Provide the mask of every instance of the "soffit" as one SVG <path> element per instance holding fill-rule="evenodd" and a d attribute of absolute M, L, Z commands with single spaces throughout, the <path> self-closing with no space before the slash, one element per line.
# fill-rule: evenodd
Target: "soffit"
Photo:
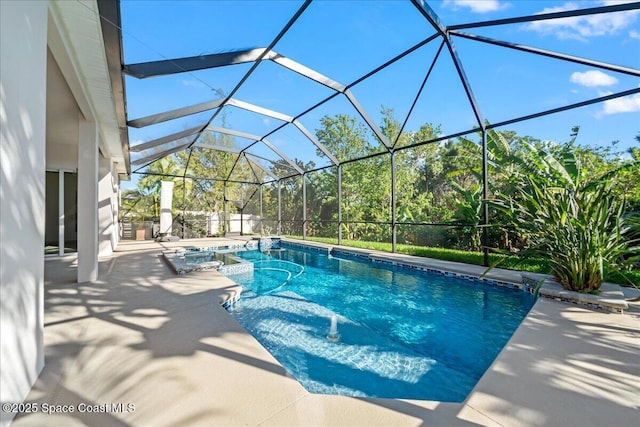
<path fill-rule="evenodd" d="M 125 152 L 126 145 L 122 141 L 115 108 L 113 91 L 106 58 L 97 1 L 74 2 L 60 1 L 52 1 L 50 4 L 51 16 L 50 24 L 56 25 L 50 32 L 50 47 L 77 101 L 82 113 L 86 118 L 97 122 L 101 137 L 100 149 L 106 157 L 110 157 L 116 164 L 116 172 L 127 173 L 128 152 Z"/>

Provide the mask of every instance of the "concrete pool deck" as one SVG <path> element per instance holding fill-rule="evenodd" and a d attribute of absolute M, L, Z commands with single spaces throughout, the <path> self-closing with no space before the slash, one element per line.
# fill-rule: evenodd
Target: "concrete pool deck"
<path fill-rule="evenodd" d="M 122 242 L 114 255 L 100 260 L 100 278 L 96 283 L 77 284 L 74 258 L 47 260 L 45 270 L 45 367 L 25 402 L 52 405 L 69 405 L 75 412 L 52 414 L 23 414 L 14 421 L 14 426 L 176 426 L 373 426 L 598 426 L 635 427 L 640 413 L 640 306 L 633 302 L 624 314 L 607 313 L 549 300 L 539 300 L 501 353 L 463 403 L 359 398 L 310 394 L 284 371 L 275 359 L 219 305 L 238 289 L 234 282 L 214 271 L 176 275 L 161 258 L 162 249 L 180 246 L 210 246 L 221 239 L 200 239 L 175 242 Z M 87 406 L 123 403 L 121 412 L 86 412 Z"/>

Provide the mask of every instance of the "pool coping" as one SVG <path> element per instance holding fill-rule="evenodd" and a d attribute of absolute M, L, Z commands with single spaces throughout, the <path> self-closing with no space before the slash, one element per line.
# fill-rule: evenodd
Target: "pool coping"
<path fill-rule="evenodd" d="M 358 258 L 376 263 L 383 264 L 441 275 L 460 278 L 498 286 L 521 290 L 545 298 L 595 309 L 622 314 L 629 306 L 619 285 L 606 282 L 602 284 L 599 295 L 579 293 L 565 289 L 550 275 L 495 268 L 487 271 L 486 267 L 403 254 L 383 252 L 371 249 L 356 248 L 338 245 L 333 245 L 288 238 L 281 238 L 282 242 L 286 244 L 319 251 L 327 251 L 330 255 L 333 251 L 354 255 Z"/>
<path fill-rule="evenodd" d="M 331 255 L 348 255 L 368 262 L 452 277 L 513 289 L 521 290 L 540 297 L 615 313 L 623 313 L 629 306 L 619 285 L 603 282 L 599 295 L 587 294 L 566 290 L 550 275 L 495 268 L 488 270 L 484 267 L 456 262 L 396 253 L 390 253 L 369 249 L 327 244 L 277 236 L 256 238 L 232 244 L 224 244 L 201 247 L 176 247 L 162 251 L 163 256 L 178 275 L 195 271 L 224 269 L 222 263 L 214 261 L 198 265 L 186 264 L 183 258 L 185 251 L 226 251 L 259 249 L 263 242 L 268 240 L 271 247 L 271 240 L 280 242 L 290 247 L 322 252 Z M 237 299 L 223 302 L 224 307 L 230 307 Z"/>
<path fill-rule="evenodd" d="M 264 240 L 275 240 L 291 247 L 320 252 L 328 254 L 343 254 L 376 264 L 380 264 L 452 277 L 513 289 L 521 290 L 540 297 L 615 313 L 623 313 L 629 306 L 619 285 L 603 282 L 599 295 L 579 293 L 565 289 L 550 275 L 495 268 L 488 270 L 484 267 L 456 262 L 396 253 L 390 253 L 369 249 L 327 244 L 277 236 L 256 238 L 232 244 L 224 244 L 201 247 L 176 247 L 162 251 L 163 256 L 177 274 L 185 274 L 193 271 L 220 270 L 225 268 L 221 262 L 215 261 L 194 265 L 185 263 L 183 257 L 187 251 L 217 251 L 252 250 L 259 249 Z M 234 304 L 237 298 L 227 301 L 222 304 L 226 307 Z"/>
<path fill-rule="evenodd" d="M 166 250 L 162 251 L 162 255 L 165 260 L 174 271 L 177 274 L 185 274 L 200 271 L 217 270 L 224 265 L 221 261 L 210 261 L 197 264 L 190 264 L 185 261 L 184 256 L 187 251 L 183 248 L 176 248 L 174 249 Z"/>
<path fill-rule="evenodd" d="M 55 279 L 44 287 L 49 289 L 45 307 L 45 345 L 47 349 L 47 366 L 26 402 L 76 403 L 80 401 L 101 402 L 135 402 L 136 412 L 115 414 L 34 414 L 16 419 L 15 426 L 70 425 L 112 425 L 119 420 L 128 425 L 213 425 L 293 426 L 319 425 L 328 426 L 494 426 L 503 427 L 635 425 L 640 404 L 640 378 L 638 368 L 640 304 L 634 303 L 626 314 L 613 314 L 540 298 L 500 354 L 463 403 L 428 401 L 356 398 L 310 394 L 284 372 L 274 358 L 219 305 L 236 286 L 216 270 L 177 276 L 160 258 L 160 251 L 176 244 L 124 242 L 114 256 L 100 260 L 101 278 L 97 284 L 74 284 L 66 278 L 76 272 L 58 259 L 47 264 L 49 278 L 57 270 Z M 61 293 L 75 292 L 94 308 L 83 317 L 75 300 L 61 300 Z M 204 246 L 205 238 L 181 243 Z M 153 315 L 149 308 L 166 312 Z"/>
<path fill-rule="evenodd" d="M 164 257 L 177 274 L 183 274 L 191 272 L 224 268 L 222 263 L 216 261 L 195 265 L 187 265 L 181 257 L 188 251 L 226 251 L 258 249 L 264 240 L 275 240 L 291 247 L 337 255 L 343 254 L 376 264 L 380 264 L 452 277 L 513 289 L 521 290 L 540 297 L 615 313 L 623 313 L 629 306 L 619 285 L 603 282 L 599 295 L 587 294 L 566 290 L 550 275 L 495 268 L 488 270 L 485 267 L 456 262 L 396 253 L 390 253 L 369 249 L 327 244 L 277 236 L 269 237 L 253 238 L 240 243 L 215 245 L 200 247 L 176 247 L 162 251 Z M 224 307 L 232 306 L 238 298 L 234 298 L 223 302 Z"/>

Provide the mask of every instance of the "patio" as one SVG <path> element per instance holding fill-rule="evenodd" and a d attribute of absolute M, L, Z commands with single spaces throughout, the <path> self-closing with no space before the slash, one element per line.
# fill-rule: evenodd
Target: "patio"
<path fill-rule="evenodd" d="M 219 305 L 238 288 L 215 271 L 176 276 L 160 257 L 163 247 L 212 244 L 211 238 L 177 243 L 131 242 L 132 223 L 163 212 L 157 203 L 162 179 L 175 183 L 174 206 L 183 237 L 223 235 L 244 221 L 264 227 L 250 232 L 315 238 L 388 243 L 390 253 L 405 245 L 464 249 L 496 246 L 519 250 L 523 246 L 489 233 L 492 211 L 485 202 L 496 187 L 511 188 L 512 178 L 539 175 L 529 169 L 540 150 L 504 163 L 493 160 L 504 134 L 517 153 L 533 138 L 539 148 L 576 142 L 599 160 L 609 152 L 612 167 L 636 155 L 640 62 L 630 52 L 640 47 L 637 26 L 640 2 L 555 3 L 490 1 L 493 10 L 478 10 L 476 1 L 332 2 L 321 1 L 255 2 L 143 2 L 112 0 L 36 1 L 0 0 L 1 55 L 0 280 L 0 396 L 4 406 L 0 425 L 500 425 L 636 425 L 640 404 L 639 328 L 640 308 L 636 302 L 622 315 L 541 299 L 497 360 L 463 404 L 323 396 L 308 393 Z M 462 195 L 485 206 L 452 223 L 457 214 L 468 213 Z M 15 418 L 11 408 L 39 410 Z M 411 260 L 439 268 L 443 262 Z M 381 259 L 410 257 L 378 253 Z"/>
<path fill-rule="evenodd" d="M 540 299 L 494 363 L 463 404 L 402 400 L 368 399 L 310 394 L 285 372 L 275 359 L 219 305 L 237 288 L 232 281 L 216 272 L 200 272 L 177 276 L 161 259 L 161 250 L 173 246 L 211 246 L 213 238 L 175 242 L 121 242 L 113 256 L 100 259 L 100 279 L 94 283 L 76 284 L 75 258 L 48 260 L 45 266 L 45 367 L 25 402 L 54 405 L 72 405 L 74 413 L 19 415 L 13 426 L 50 425 L 168 426 L 173 425 L 319 425 L 539 426 L 635 426 L 640 405 L 640 305 L 633 303 L 625 314 L 606 313 Z M 78 412 L 81 405 L 123 404 L 121 412 Z"/>

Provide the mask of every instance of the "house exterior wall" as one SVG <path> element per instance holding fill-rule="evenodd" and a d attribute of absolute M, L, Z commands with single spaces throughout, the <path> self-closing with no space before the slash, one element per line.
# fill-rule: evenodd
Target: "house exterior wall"
<path fill-rule="evenodd" d="M 87 96 L 95 85 L 87 85 L 85 73 L 80 73 L 78 54 L 86 56 L 87 51 L 74 50 L 70 41 L 81 42 L 86 50 L 87 39 L 59 26 L 74 24 L 75 12 L 86 12 L 83 6 L 72 3 L 79 10 L 67 9 L 65 4 L 36 0 L 1 0 L 0 5 L 0 143 L 0 338 L 0 402 L 21 402 L 26 397 L 44 365 L 43 337 L 44 323 L 44 266 L 46 169 L 78 170 L 79 229 L 83 237 L 78 243 L 78 281 L 94 280 L 97 275 L 97 259 L 99 245 L 101 255 L 110 255 L 118 242 L 118 221 L 119 189 L 117 164 L 110 158 L 99 159 L 100 138 L 98 128 L 101 118 L 94 115 L 95 110 Z M 1 412 L 0 426 L 8 425 L 15 414 Z M 92 72 L 90 60 L 82 65 Z"/>
<path fill-rule="evenodd" d="M 99 173 L 98 204 L 99 216 L 98 220 L 99 246 L 98 256 L 108 256 L 112 254 L 119 242 L 119 224 L 118 220 L 119 192 L 119 185 L 118 176 L 113 163 L 107 158 L 100 156 L 99 163 Z"/>
<path fill-rule="evenodd" d="M 45 160 L 47 29 L 48 2 L 39 1 L 0 1 L 0 135 L 0 198 L 0 313 L 0 402 L 20 402 L 25 398 L 44 364 L 43 341 L 43 301 L 45 202 Z M 14 414 L 1 412 L 1 426 L 8 425 Z"/>
<path fill-rule="evenodd" d="M 78 105 L 59 66 L 49 48 L 47 54 L 47 99 L 46 108 L 47 114 L 46 139 L 47 143 L 46 152 L 46 166 L 48 170 L 62 170 L 76 171 L 78 167 L 78 143 L 79 139 L 78 116 L 80 112 Z M 50 20 L 48 25 L 52 26 L 55 24 Z M 53 28 L 48 28 L 48 32 L 54 32 Z"/>

